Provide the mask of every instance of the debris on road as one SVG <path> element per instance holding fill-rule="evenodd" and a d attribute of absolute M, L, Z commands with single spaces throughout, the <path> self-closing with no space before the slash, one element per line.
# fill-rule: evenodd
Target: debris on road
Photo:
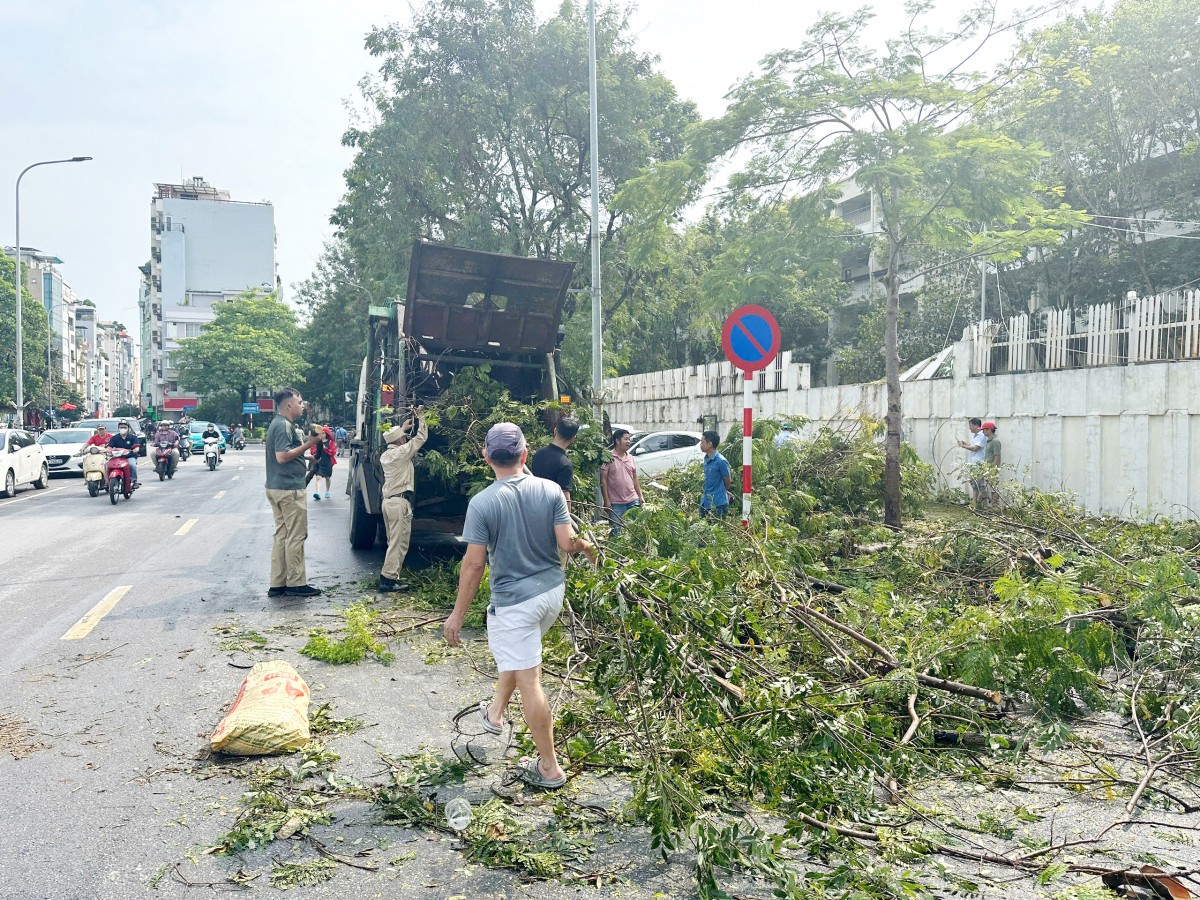
<path fill-rule="evenodd" d="M 212 751 L 236 755 L 261 755 L 294 751 L 305 745 L 311 738 L 308 719 L 309 687 L 289 663 L 280 660 L 256 664 L 244 680 L 238 695 L 229 711 L 209 738 Z"/>

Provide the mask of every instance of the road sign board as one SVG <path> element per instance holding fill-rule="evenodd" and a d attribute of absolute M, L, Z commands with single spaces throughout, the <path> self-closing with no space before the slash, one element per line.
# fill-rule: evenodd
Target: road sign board
<path fill-rule="evenodd" d="M 259 406 L 257 402 L 246 402 L 242 404 L 242 414 L 257 414 L 259 411 Z"/>
<path fill-rule="evenodd" d="M 745 372 L 757 371 L 770 365 L 780 350 L 781 336 L 778 324 L 774 316 L 762 306 L 752 304 L 739 307 L 727 319 L 722 330 L 722 345 L 726 356 L 733 365 Z"/>

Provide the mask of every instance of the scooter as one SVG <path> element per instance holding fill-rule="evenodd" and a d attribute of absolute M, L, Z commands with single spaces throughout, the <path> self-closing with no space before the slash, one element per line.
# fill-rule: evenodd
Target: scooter
<path fill-rule="evenodd" d="M 99 446 L 91 445 L 83 454 L 83 470 L 85 482 L 90 496 L 94 498 L 100 493 L 108 491 L 105 474 L 106 466 L 105 450 Z"/>
<path fill-rule="evenodd" d="M 180 456 L 180 462 L 185 461 L 191 456 L 191 443 L 190 436 L 185 437 L 181 437 L 178 447 Z"/>
<path fill-rule="evenodd" d="M 203 438 L 205 461 L 211 471 L 215 471 L 220 462 L 219 439 L 212 437 Z"/>
<path fill-rule="evenodd" d="M 156 446 L 156 471 L 160 480 L 173 478 L 177 465 L 176 457 L 172 453 L 172 445 L 167 441 L 157 441 Z"/>
<path fill-rule="evenodd" d="M 234 449 L 239 451 L 245 449 L 246 443 L 244 437 L 239 436 L 234 439 L 233 444 Z"/>
<path fill-rule="evenodd" d="M 112 505 L 117 505 L 119 495 L 123 495 L 126 500 L 130 499 L 134 489 L 133 485 L 132 472 L 127 456 L 130 452 L 123 448 L 109 448 L 109 458 L 106 464 L 105 474 L 108 494 Z"/>

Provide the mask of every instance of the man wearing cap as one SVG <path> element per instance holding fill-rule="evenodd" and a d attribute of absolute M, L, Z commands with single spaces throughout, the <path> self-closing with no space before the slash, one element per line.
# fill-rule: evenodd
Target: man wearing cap
<path fill-rule="evenodd" d="M 559 764 L 554 745 L 552 714 L 541 684 L 542 638 L 561 613 L 566 583 L 556 550 L 582 554 L 595 563 L 595 548 L 575 534 L 563 493 L 558 484 L 525 473 L 526 442 L 518 425 L 502 422 L 491 427 L 485 439 L 484 458 L 495 474 L 495 481 L 470 500 L 462 539 L 469 545 L 461 569 L 455 608 L 444 624 L 444 634 L 450 646 L 457 646 L 467 610 L 480 585 L 485 565 L 490 565 L 490 601 L 487 611 L 488 642 L 499 672 L 493 699 L 479 703 L 480 725 L 489 733 L 500 734 L 510 700 L 515 689 L 521 692 L 525 720 L 537 749 L 537 756 L 519 761 L 521 779 L 536 787 L 553 790 L 565 784 L 567 776 Z"/>
<path fill-rule="evenodd" d="M 993 506 L 997 505 L 998 496 L 994 481 L 996 472 L 1002 464 L 1002 445 L 1000 440 L 996 435 L 996 426 L 994 422 L 989 421 L 983 423 L 981 429 L 987 440 L 984 450 L 984 464 L 988 469 L 988 478 L 985 482 L 985 495 L 988 505 Z"/>
<path fill-rule="evenodd" d="M 428 437 L 423 405 L 415 410 L 415 420 L 418 426 L 415 436 L 410 435 L 411 420 L 386 432 L 383 439 L 389 448 L 379 457 L 384 474 L 384 483 L 382 509 L 386 527 L 388 544 L 378 585 L 379 592 L 407 591 L 409 585 L 398 582 L 410 543 L 413 513 L 415 477 L 413 459 Z"/>

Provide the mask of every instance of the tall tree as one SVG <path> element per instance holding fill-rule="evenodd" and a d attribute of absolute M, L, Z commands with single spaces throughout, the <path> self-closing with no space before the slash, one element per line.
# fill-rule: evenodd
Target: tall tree
<path fill-rule="evenodd" d="M 1164 219 L 1195 222 L 1200 212 L 1200 70 L 1191 42 L 1179 38 L 1194 31 L 1200 16 L 1200 0 L 1120 0 L 1110 8 L 1080 12 L 1032 32 L 1021 51 L 1028 65 L 997 113 L 1002 126 L 1019 139 L 1039 141 L 1049 151 L 1052 170 L 1065 187 L 1065 201 L 1094 215 L 1091 223 L 1068 236 L 1061 248 L 1033 265 L 1014 265 L 1005 278 L 1021 298 L 1035 292 L 1043 303 L 1065 307 L 1117 300 L 1129 289 L 1148 294 L 1171 289 L 1200 276 L 1200 242 L 1171 238 L 1182 230 Z"/>
<path fill-rule="evenodd" d="M 26 403 L 35 406 L 45 402 L 46 368 L 46 353 L 49 325 L 45 307 L 30 297 L 28 290 L 22 290 L 22 368 L 24 372 L 23 386 Z M 14 274 L 16 262 L 5 254 L 0 254 L 0 412 L 14 409 L 16 390 L 16 338 Z"/>
<path fill-rule="evenodd" d="M 360 362 L 362 350 L 341 346 L 324 322 L 357 328 L 371 299 L 404 296 L 409 252 L 413 239 L 439 240 L 480 249 L 584 263 L 587 258 L 589 175 L 587 26 L 580 8 L 568 1 L 548 20 L 538 21 L 533 0 L 431 0 L 417 10 L 411 25 L 374 29 L 366 45 L 379 62 L 378 76 L 365 81 L 363 121 L 346 133 L 343 141 L 357 152 L 346 177 L 348 191 L 332 217 L 339 236 L 303 292 L 309 299 L 315 336 L 331 353 L 314 368 L 311 380 L 339 392 L 341 371 Z M 600 163 L 607 315 L 611 318 L 627 299 L 629 283 L 639 277 L 622 261 L 622 216 L 608 203 L 616 188 L 651 163 L 678 155 L 685 126 L 697 118 L 692 104 L 679 100 L 670 81 L 655 70 L 656 60 L 635 49 L 624 11 L 602 9 L 597 31 L 601 129 Z M 567 330 L 577 330 L 587 314 L 569 303 Z M 569 359 L 569 367 L 587 372 L 586 359 Z M 586 284 L 588 267 L 580 264 L 576 284 Z M 347 289 L 340 281 L 350 281 L 368 290 Z M 337 316 L 323 316 L 327 303 Z"/>
<path fill-rule="evenodd" d="M 204 394 L 236 393 L 243 402 L 253 397 L 255 389 L 273 389 L 299 380 L 308 366 L 299 352 L 300 339 L 295 312 L 273 293 L 263 294 L 250 290 L 231 301 L 217 305 L 215 318 L 199 336 L 181 341 L 179 350 L 174 353 L 173 363 L 178 369 L 181 388 Z"/>
<path fill-rule="evenodd" d="M 911 19 L 908 29 L 880 50 L 866 45 L 862 35 L 872 14 L 829 15 L 817 22 L 800 48 L 772 54 L 763 61 L 761 72 L 735 87 L 726 115 L 691 130 L 689 157 L 666 163 L 624 189 L 617 201 L 658 223 L 696 195 L 715 161 L 742 149 L 750 154 L 750 163 L 732 179 L 732 189 L 756 195 L 813 191 L 850 178 L 873 195 L 880 218 L 880 257 L 886 259 L 884 349 L 887 390 L 884 522 L 895 528 L 901 523 L 900 454 L 902 409 L 897 332 L 901 286 L 921 273 L 906 264 L 906 255 L 943 251 L 1011 258 L 1029 245 L 1055 242 L 1060 230 L 1079 218 L 1044 202 L 1046 193 L 1038 178 L 1045 153 L 989 129 L 979 119 L 996 97 L 997 84 L 966 68 L 973 53 L 997 33 L 995 8 L 990 3 L 972 9 L 950 33 L 931 32 L 920 23 L 932 13 L 932 4 L 922 0 L 907 4 Z"/>

